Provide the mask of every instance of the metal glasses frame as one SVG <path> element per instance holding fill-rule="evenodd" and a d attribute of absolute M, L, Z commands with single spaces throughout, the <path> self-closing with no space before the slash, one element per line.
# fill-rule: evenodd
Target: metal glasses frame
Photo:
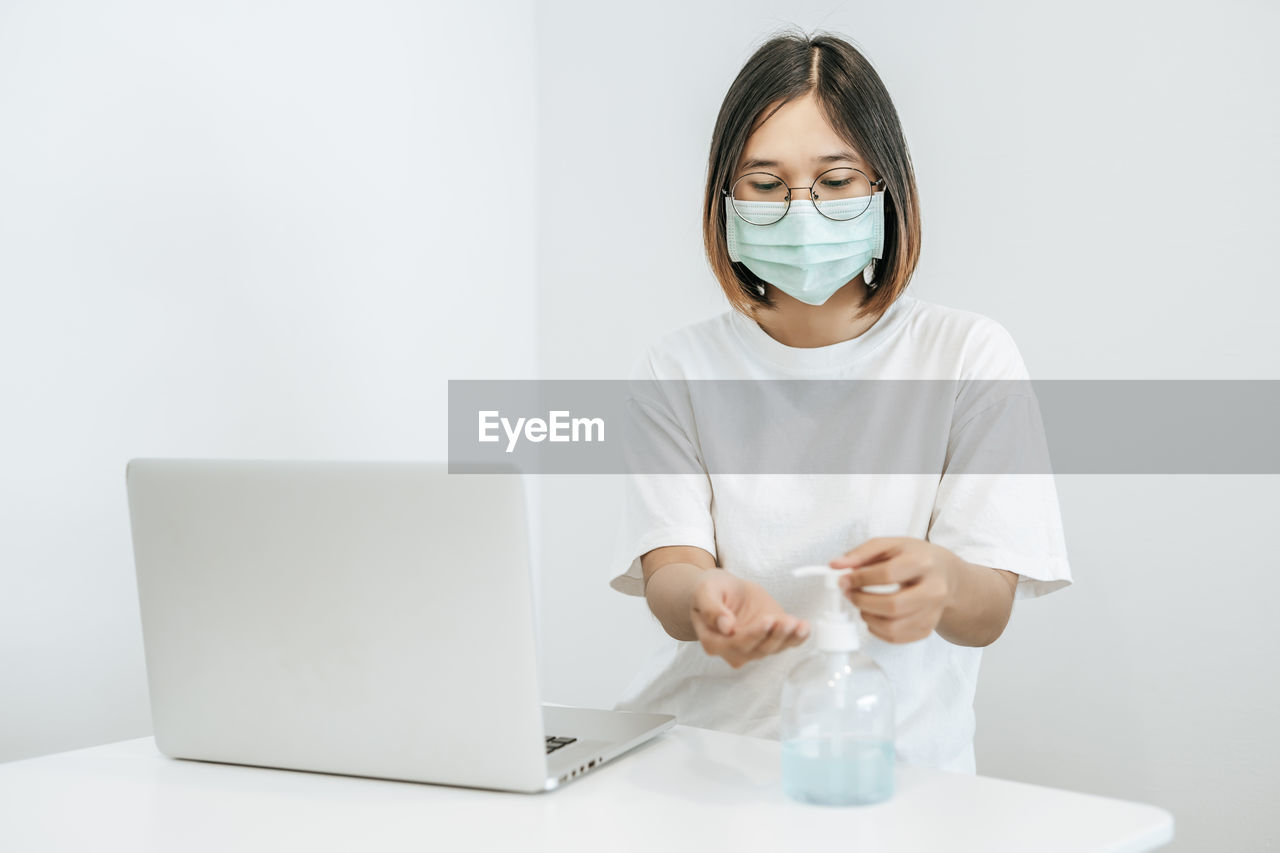
<path fill-rule="evenodd" d="M 867 179 L 873 194 L 878 189 L 884 189 L 885 179 L 871 180 L 862 170 L 851 167 L 834 167 L 819 174 L 809 187 L 794 187 L 786 186 L 782 178 L 772 173 L 761 171 L 748 172 L 736 178 L 730 188 L 721 190 L 723 196 L 728 199 L 735 215 L 749 224 L 766 227 L 782 220 L 789 212 L 793 189 L 807 189 L 818 213 L 822 213 L 818 196 L 814 188 L 820 179 L 831 171 L 846 170 L 857 172 Z M 741 180 L 756 174 L 763 174 L 774 178 L 784 185 L 787 191 L 786 198 L 787 207 L 777 219 L 767 223 L 755 223 L 745 218 L 737 211 L 732 191 Z M 865 213 L 865 209 L 856 216 L 845 219 L 838 219 L 822 214 L 825 217 L 834 221 L 846 222 L 855 220 Z"/>

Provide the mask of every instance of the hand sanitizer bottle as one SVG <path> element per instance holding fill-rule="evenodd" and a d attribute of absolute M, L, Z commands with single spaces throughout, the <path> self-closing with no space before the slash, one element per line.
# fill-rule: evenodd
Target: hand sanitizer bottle
<path fill-rule="evenodd" d="M 851 615 L 852 607 L 839 589 L 839 576 L 850 571 L 821 566 L 806 566 L 793 570 L 795 577 L 823 576 L 827 592 L 825 610 L 816 622 L 814 636 L 816 649 L 787 675 L 782 689 L 780 730 L 783 790 L 792 799 L 820 805 L 866 805 L 888 800 L 894 792 L 895 757 L 893 696 L 887 677 L 871 658 L 860 652 L 859 620 Z M 862 586 L 863 591 L 893 592 L 899 585 Z"/>

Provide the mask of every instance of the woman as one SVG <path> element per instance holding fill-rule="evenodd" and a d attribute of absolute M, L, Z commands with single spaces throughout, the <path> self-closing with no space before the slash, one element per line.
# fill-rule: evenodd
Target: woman
<path fill-rule="evenodd" d="M 643 597 L 674 642 L 631 683 L 617 709 L 674 712 L 681 723 L 778 738 L 781 680 L 810 648 L 802 647 L 820 603 L 820 583 L 792 578 L 788 570 L 809 562 L 854 568 L 841 585 L 867 625 L 864 650 L 885 670 L 894 689 L 899 760 L 973 774 L 973 699 L 982 648 L 1002 634 L 1015 599 L 1043 594 L 1071 583 L 1053 477 L 741 475 L 693 468 L 681 474 L 638 473 L 628 478 L 622 547 L 613 589 Z M 731 304 L 731 311 L 664 336 L 641 359 L 632 378 L 655 382 L 699 379 L 861 379 L 1026 380 L 1026 366 L 1005 328 L 984 316 L 927 302 L 904 294 L 920 252 L 920 216 L 912 165 L 895 108 L 875 70 L 857 50 L 838 37 L 785 34 L 768 41 L 746 63 L 724 98 L 712 138 L 704 207 L 704 241 L 712 269 Z M 635 407 L 660 452 L 702 463 L 724 433 L 698 421 L 697 407 L 670 405 L 658 396 Z M 988 425 L 1035 400 L 1015 393 L 963 417 L 948 417 L 938 439 L 951 455 L 961 445 L 980 453 L 993 438 Z M 896 593 L 867 594 L 860 586 L 899 583 Z"/>

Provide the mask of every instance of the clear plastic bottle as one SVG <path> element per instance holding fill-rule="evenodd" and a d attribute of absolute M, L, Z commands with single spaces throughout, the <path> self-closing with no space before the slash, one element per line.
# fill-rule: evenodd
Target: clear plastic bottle
<path fill-rule="evenodd" d="M 806 566 L 792 571 L 797 576 L 823 576 L 827 590 L 825 611 L 816 622 L 814 636 L 816 649 L 787 675 L 782 689 L 780 732 L 782 755 L 782 787 L 788 796 L 799 801 L 823 805 L 866 805 L 885 801 L 893 796 L 895 778 L 894 709 L 891 687 L 885 674 L 872 659 L 859 651 L 859 622 L 838 586 L 840 576 L 850 570 L 836 570 L 826 566 Z M 895 584 L 863 587 L 864 592 L 893 592 L 899 587 Z"/>

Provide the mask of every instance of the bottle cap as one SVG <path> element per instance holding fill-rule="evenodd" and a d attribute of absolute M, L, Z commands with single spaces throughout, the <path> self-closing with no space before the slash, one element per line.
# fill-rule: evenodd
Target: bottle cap
<path fill-rule="evenodd" d="M 814 636 L 818 648 L 827 651 L 856 651 L 860 645 L 857 622 L 850 616 L 845 598 L 839 588 L 839 579 L 841 575 L 849 573 L 851 569 L 834 569 L 824 565 L 811 565 L 792 569 L 792 575 L 798 577 L 818 576 L 823 578 L 827 594 L 826 608 L 816 621 Z"/>

